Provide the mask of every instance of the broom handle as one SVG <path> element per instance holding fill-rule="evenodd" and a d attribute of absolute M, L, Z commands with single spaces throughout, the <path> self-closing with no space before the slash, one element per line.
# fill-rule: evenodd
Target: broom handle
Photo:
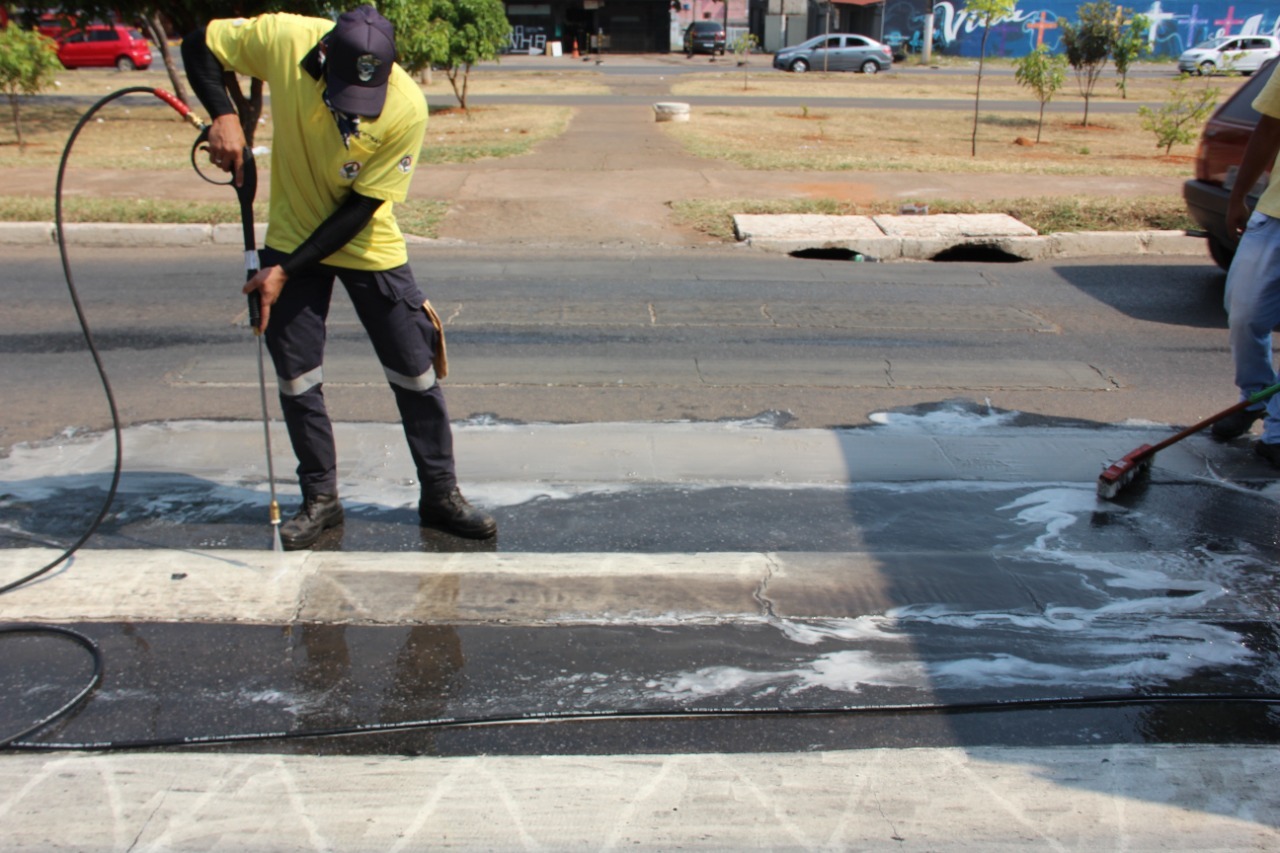
<path fill-rule="evenodd" d="M 1256 392 L 1238 403 L 1182 430 L 1173 436 L 1160 442 L 1151 448 L 1148 455 L 1153 454 L 1225 418 L 1259 402 L 1265 401 L 1280 391 L 1280 382 L 1269 387 Z"/>

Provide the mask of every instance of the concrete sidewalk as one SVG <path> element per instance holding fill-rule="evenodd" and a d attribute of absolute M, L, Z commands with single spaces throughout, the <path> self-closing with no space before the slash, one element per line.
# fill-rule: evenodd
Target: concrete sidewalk
<path fill-rule="evenodd" d="M 1280 762 L 1273 747 L 1112 747 L 1087 748 L 881 749 L 800 754 L 738 754 L 420 758 L 209 754 L 9 755 L 0 764 L 0 814 L 5 814 L 7 851 L 184 850 L 531 850 L 830 850 L 834 849 L 1128 851 L 1267 850 L 1280 844 L 1274 781 Z"/>

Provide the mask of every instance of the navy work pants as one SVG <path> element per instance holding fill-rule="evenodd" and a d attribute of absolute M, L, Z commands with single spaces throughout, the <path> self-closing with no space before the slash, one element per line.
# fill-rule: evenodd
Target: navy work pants
<path fill-rule="evenodd" d="M 407 264 L 387 271 L 369 272 L 320 265 L 292 275 L 272 308 L 265 337 L 277 374 L 281 407 L 298 464 L 297 473 L 303 494 L 337 494 L 337 461 L 332 425 L 325 406 L 322 367 L 326 335 L 326 323 L 335 277 L 343 283 L 368 334 L 394 393 L 411 454 L 424 492 L 447 490 L 456 485 L 451 429 L 443 394 L 432 368 L 439 336 L 423 308 L 425 300 Z M 265 248 L 260 257 L 263 268 L 282 262 L 285 254 Z"/>

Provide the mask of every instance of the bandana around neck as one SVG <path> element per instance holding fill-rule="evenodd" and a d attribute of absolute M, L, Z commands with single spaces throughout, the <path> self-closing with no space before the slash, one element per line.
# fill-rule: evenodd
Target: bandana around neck
<path fill-rule="evenodd" d="M 350 115 L 335 109 L 331 103 L 327 89 L 322 94 L 323 102 L 334 118 L 343 141 L 345 147 L 349 150 L 351 138 L 359 138 L 360 133 L 359 129 L 360 117 L 356 115 Z M 323 77 L 323 68 L 326 58 L 325 44 L 322 39 L 308 54 L 302 61 L 303 68 L 315 79 L 319 82 Z"/>
<path fill-rule="evenodd" d="M 330 102 L 327 88 L 322 95 L 325 105 L 329 109 L 337 124 L 337 128 L 342 136 L 344 147 L 349 149 L 351 137 L 358 138 L 360 134 L 359 128 L 360 116 L 346 114 L 334 108 Z"/>

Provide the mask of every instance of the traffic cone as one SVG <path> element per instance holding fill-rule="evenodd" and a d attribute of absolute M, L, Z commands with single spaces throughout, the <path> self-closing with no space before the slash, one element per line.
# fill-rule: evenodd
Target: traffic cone
<path fill-rule="evenodd" d="M 571 42 L 572 50 L 571 54 L 572 58 L 579 58 L 579 53 L 576 41 L 576 38 L 571 38 Z"/>

